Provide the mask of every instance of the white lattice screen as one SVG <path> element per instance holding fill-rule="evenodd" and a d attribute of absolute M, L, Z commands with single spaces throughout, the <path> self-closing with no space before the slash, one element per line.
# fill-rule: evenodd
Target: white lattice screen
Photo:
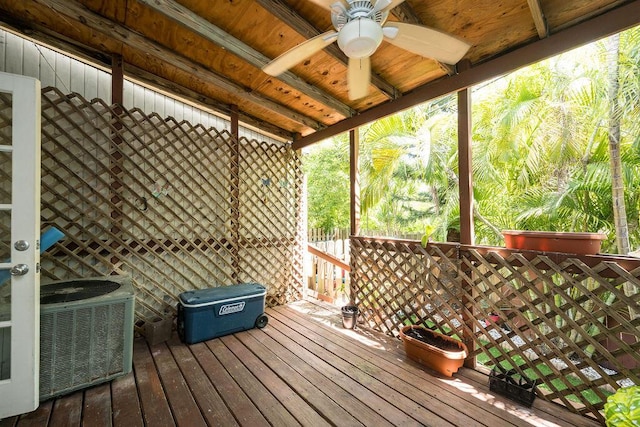
<path fill-rule="evenodd" d="M 43 281 L 117 274 L 131 274 L 137 289 L 136 318 L 143 320 L 173 311 L 179 293 L 186 290 L 253 281 L 267 285 L 267 303 L 273 305 L 299 298 L 302 285 L 301 165 L 298 155 L 286 144 L 267 143 L 243 138 L 237 143 L 228 131 L 218 131 L 160 116 L 108 105 L 98 99 L 90 102 L 75 94 L 65 95 L 50 87 L 42 92 L 42 229 L 54 225 L 65 233 L 65 238 L 42 256 Z"/>

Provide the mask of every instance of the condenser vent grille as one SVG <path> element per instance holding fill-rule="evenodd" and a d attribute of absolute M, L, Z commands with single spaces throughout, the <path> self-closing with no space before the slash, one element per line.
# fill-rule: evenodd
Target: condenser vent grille
<path fill-rule="evenodd" d="M 95 302 L 75 307 L 65 307 L 60 310 L 41 310 L 40 387 L 40 400 L 67 393 L 74 390 L 109 380 L 117 376 L 128 373 L 131 369 L 133 316 L 133 302 L 132 297 L 127 299 L 105 303 Z"/>

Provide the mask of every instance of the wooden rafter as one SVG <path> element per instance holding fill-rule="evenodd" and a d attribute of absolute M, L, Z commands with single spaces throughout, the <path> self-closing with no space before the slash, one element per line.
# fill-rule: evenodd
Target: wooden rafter
<path fill-rule="evenodd" d="M 495 76 L 501 75 L 579 46 L 624 30 L 637 24 L 637 18 L 640 14 L 640 0 L 629 3 L 582 22 L 564 30 L 491 60 L 479 64 L 457 74 L 419 87 L 400 98 L 370 109 L 357 116 L 347 119 L 295 141 L 293 145 L 294 149 L 300 149 L 354 128 L 409 108 L 432 99 L 463 89 L 487 80 Z"/>
<path fill-rule="evenodd" d="M 35 2 L 53 10 L 57 13 L 83 23 L 91 29 L 108 35 L 114 39 L 171 65 L 188 73 L 206 83 L 222 89 L 245 101 L 259 105 L 298 123 L 314 129 L 321 129 L 325 126 L 311 118 L 253 92 L 249 91 L 240 85 L 232 82 L 206 68 L 167 49 L 114 22 L 97 15 L 75 1 L 51 0 L 35 0 Z"/>
<path fill-rule="evenodd" d="M 238 56 L 257 68 L 261 68 L 270 62 L 269 58 L 183 6 L 172 0 L 138 0 L 148 7 L 187 28 L 202 37 L 222 47 L 226 50 Z M 281 81 L 298 90 L 317 101 L 331 108 L 345 117 L 353 116 L 355 111 L 345 104 L 313 85 L 306 82 L 291 72 L 286 72 L 277 77 Z"/>
<path fill-rule="evenodd" d="M 407 2 L 403 2 L 391 10 L 391 14 L 392 14 L 401 21 L 403 22 L 415 24 L 422 25 L 422 21 L 415 13 L 411 7 Z"/>
<path fill-rule="evenodd" d="M 230 105 L 216 100 L 135 66 L 131 64 L 123 64 L 124 75 L 138 82 L 155 88 L 160 91 L 174 94 L 204 109 L 229 117 L 231 113 Z M 60 51 L 67 52 L 95 66 L 106 68 L 111 65 L 111 57 L 106 58 L 103 53 L 84 45 L 68 40 L 63 40 L 59 34 L 53 32 L 49 29 L 33 24 L 29 31 L 29 37 L 33 40 Z M 239 116 L 240 122 L 244 125 L 255 128 L 279 138 L 289 141 L 293 140 L 293 133 L 244 112 L 240 111 Z M 15 33 L 20 33 L 17 27 L 6 22 L 0 27 Z"/>
<path fill-rule="evenodd" d="M 282 0 L 256 0 L 263 8 L 306 38 L 312 38 L 322 33 L 318 29 L 294 11 Z M 399 95 L 399 91 L 391 84 L 373 72 L 371 78 L 371 82 L 374 86 L 388 97 L 395 100 Z M 347 66 L 348 62 L 348 58 L 338 47 L 335 43 L 326 47 L 325 51 L 338 61 Z M 277 78 L 282 80 L 281 76 Z"/>
<path fill-rule="evenodd" d="M 540 39 L 546 38 L 549 34 L 548 27 L 541 5 L 540 0 L 527 0 L 538 34 Z"/>

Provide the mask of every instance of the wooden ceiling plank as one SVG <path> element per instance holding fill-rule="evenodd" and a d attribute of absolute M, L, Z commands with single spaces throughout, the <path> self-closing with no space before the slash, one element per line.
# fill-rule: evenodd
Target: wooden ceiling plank
<path fill-rule="evenodd" d="M 547 22 L 543 12 L 540 0 L 527 0 L 535 25 L 537 31 L 540 39 L 546 38 L 549 34 Z"/>
<path fill-rule="evenodd" d="M 106 19 L 85 8 L 74 0 L 34 0 L 34 2 L 49 8 L 57 13 L 82 23 L 95 31 L 106 34 L 112 38 L 144 53 L 149 56 L 153 56 L 185 72 L 189 73 L 202 81 L 220 88 L 247 102 L 254 103 L 303 125 L 316 130 L 324 128 L 325 126 L 311 118 L 281 105 L 228 80 L 206 68 L 167 49 L 112 21 Z"/>
<path fill-rule="evenodd" d="M 394 7 L 391 12 L 396 18 L 402 22 L 417 25 L 424 25 L 422 21 L 407 2 L 405 1 Z M 454 65 L 444 64 L 446 63 L 437 62 L 439 66 L 443 71 L 449 75 L 452 75 L 456 73 L 456 69 Z"/>
<path fill-rule="evenodd" d="M 356 116 L 337 123 L 324 129 L 294 141 L 292 149 L 301 149 L 315 143 L 387 116 L 450 93 L 458 91 L 500 75 L 504 74 L 610 35 L 623 31 L 640 23 L 640 0 L 634 0 L 630 2 L 544 38 L 474 66 L 455 75 L 443 78 L 419 87 L 400 98 L 372 108 Z"/>
<path fill-rule="evenodd" d="M 191 31 L 236 55 L 259 69 L 272 60 L 185 7 L 172 0 L 137 0 L 141 3 Z M 354 116 L 355 111 L 347 105 L 315 86 L 306 82 L 291 72 L 286 72 L 277 77 L 281 81 L 298 90 L 318 102 L 331 108 L 346 117 Z"/>
<path fill-rule="evenodd" d="M 256 0 L 263 8 L 304 37 L 308 39 L 312 38 L 322 33 L 314 26 L 298 14 L 288 5 L 282 0 Z M 391 99 L 395 99 L 401 96 L 401 92 L 391 84 L 378 75 L 374 72 L 371 76 L 371 83 L 381 92 Z M 325 51 L 331 55 L 335 59 L 347 67 L 348 61 L 347 57 L 335 43 L 326 47 Z"/>

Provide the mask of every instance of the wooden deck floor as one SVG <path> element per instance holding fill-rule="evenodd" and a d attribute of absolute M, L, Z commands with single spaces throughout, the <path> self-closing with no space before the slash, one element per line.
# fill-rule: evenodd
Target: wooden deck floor
<path fill-rule="evenodd" d="M 0 427 L 11 426 L 168 426 L 242 425 L 249 426 L 331 425 L 348 426 L 424 425 L 429 426 L 590 426 L 599 424 L 570 413 L 556 405 L 537 399 L 531 410 L 489 393 L 487 376 L 464 368 L 450 380 L 433 374 L 406 360 L 399 341 L 363 330 L 353 331 L 341 329 L 337 312 L 309 302 L 302 302 L 268 310 L 269 325 L 261 330 L 252 330 L 190 346 L 182 345 L 175 336 L 170 342 L 149 347 L 143 339 L 136 340 L 134 346 L 134 372 L 111 382 L 42 403 L 39 409 L 29 414 L 0 421 Z"/>

